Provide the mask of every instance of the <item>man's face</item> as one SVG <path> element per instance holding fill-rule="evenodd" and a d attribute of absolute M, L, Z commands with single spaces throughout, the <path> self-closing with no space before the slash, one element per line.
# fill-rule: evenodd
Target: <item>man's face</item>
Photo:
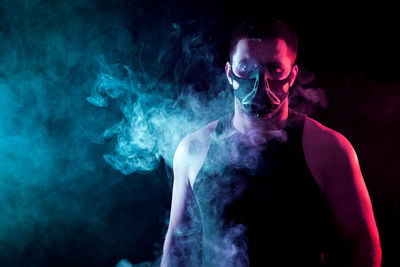
<path fill-rule="evenodd" d="M 259 39 L 240 39 L 232 56 L 232 62 L 227 62 L 226 67 L 226 72 L 228 79 L 234 90 L 239 89 L 239 82 L 233 78 L 235 76 L 239 78 L 250 79 L 254 76 L 255 71 L 259 71 L 258 74 L 264 77 L 258 77 L 268 83 L 262 82 L 253 101 L 261 102 L 265 98 L 265 91 L 267 91 L 267 86 L 269 85 L 270 91 L 278 96 L 287 94 L 296 77 L 298 69 L 296 65 L 293 65 L 293 56 L 288 50 L 288 48 L 284 40 L 280 39 L 269 39 L 265 40 Z M 279 81 L 285 81 L 284 83 L 280 83 Z"/>

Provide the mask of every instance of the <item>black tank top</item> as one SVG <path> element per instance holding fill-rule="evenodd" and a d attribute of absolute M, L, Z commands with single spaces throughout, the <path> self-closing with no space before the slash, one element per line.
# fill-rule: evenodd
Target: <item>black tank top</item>
<path fill-rule="evenodd" d="M 241 141 L 243 136 L 232 128 L 232 116 L 220 119 L 214 132 L 207 156 L 193 186 L 193 190 L 200 212 L 202 228 L 202 261 L 204 266 L 319 266 L 321 253 L 323 249 L 328 217 L 327 207 L 323 196 L 306 163 L 302 146 L 302 136 L 305 116 L 290 110 L 283 137 L 276 137 L 260 146 L 252 146 Z"/>

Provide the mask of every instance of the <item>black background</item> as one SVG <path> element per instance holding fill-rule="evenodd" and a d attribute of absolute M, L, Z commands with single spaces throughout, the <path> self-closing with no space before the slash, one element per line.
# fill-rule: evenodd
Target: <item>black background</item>
<path fill-rule="evenodd" d="M 132 21 L 138 21 L 136 16 L 140 16 L 148 28 L 160 17 L 168 17 L 170 22 L 183 22 L 202 18 L 204 30 L 208 42 L 215 44 L 215 63 L 223 71 L 228 55 L 229 37 L 234 27 L 243 19 L 249 16 L 272 16 L 282 19 L 297 32 L 299 39 L 298 64 L 315 73 L 317 86 L 325 91 L 328 101 L 328 107 L 313 115 L 319 122 L 341 133 L 350 140 L 357 152 L 365 181 L 370 193 L 381 238 L 383 251 L 383 266 L 400 266 L 397 258 L 399 237 L 398 230 L 400 212 L 399 151 L 400 147 L 398 119 L 400 115 L 399 72 L 398 14 L 395 7 L 375 3 L 359 5 L 342 4 L 332 1 L 319 4 L 256 1 L 248 0 L 239 2 L 231 1 L 167 1 L 155 0 L 143 2 L 125 0 L 121 6 L 121 14 L 131 14 Z M 98 155 L 99 178 L 91 177 L 100 181 L 100 177 L 113 177 L 115 182 L 102 192 L 95 189 L 87 194 L 103 195 L 98 201 L 112 206 L 103 227 L 95 226 L 103 232 L 90 233 L 90 226 L 77 223 L 64 229 L 58 225 L 54 232 L 74 233 L 59 242 L 57 246 L 48 246 L 40 241 L 42 234 L 52 236 L 52 232 L 38 233 L 37 240 L 25 248 L 22 254 L 15 252 L 9 247 L 5 266 L 54 266 L 114 266 L 123 257 L 134 263 L 154 261 L 159 257 L 166 228 L 166 215 L 170 206 L 171 190 L 164 165 L 152 173 L 144 175 L 133 174 L 129 179 L 109 166 L 102 160 L 102 155 L 108 152 L 108 147 L 93 144 L 89 149 L 92 154 Z M 103 8 L 108 9 L 114 1 L 104 1 Z"/>

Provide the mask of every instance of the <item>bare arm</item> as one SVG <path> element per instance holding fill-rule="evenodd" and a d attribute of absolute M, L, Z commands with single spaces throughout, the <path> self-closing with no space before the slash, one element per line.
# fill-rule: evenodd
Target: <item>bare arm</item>
<path fill-rule="evenodd" d="M 192 188 L 196 177 L 202 166 L 206 157 L 211 140 L 211 135 L 217 126 L 218 120 L 212 122 L 203 128 L 185 137 L 181 142 L 176 150 L 173 162 L 174 181 L 173 186 L 171 209 L 169 227 L 165 239 L 161 267 L 173 266 L 174 267 L 187 265 L 194 266 L 200 266 L 201 256 L 201 221 L 197 204 Z"/>
<path fill-rule="evenodd" d="M 378 231 L 374 216 L 371 202 L 360 168 L 356 153 L 348 140 L 340 134 L 327 128 L 323 132 L 322 159 L 321 163 L 322 167 L 321 172 L 325 182 L 325 196 L 329 205 L 339 231 L 342 237 L 347 242 L 347 247 L 350 257 L 351 266 L 356 267 L 377 267 L 381 266 L 381 251 Z"/>
<path fill-rule="evenodd" d="M 163 255 L 161 263 L 161 267 L 174 266 L 184 266 L 189 257 L 193 257 L 190 250 L 194 247 L 190 243 L 195 238 L 194 233 L 199 229 L 191 229 L 191 209 L 195 203 L 192 190 L 189 183 L 188 174 L 190 160 L 188 150 L 188 140 L 184 139 L 179 145 L 175 153 L 173 164 L 173 170 L 174 176 L 170 217 L 169 225 L 164 244 Z"/>

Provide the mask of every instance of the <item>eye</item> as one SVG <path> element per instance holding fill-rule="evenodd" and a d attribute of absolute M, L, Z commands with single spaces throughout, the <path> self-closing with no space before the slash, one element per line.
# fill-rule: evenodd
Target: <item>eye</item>
<path fill-rule="evenodd" d="M 247 71 L 248 69 L 248 65 L 242 64 L 239 65 L 239 70 L 243 72 Z"/>
<path fill-rule="evenodd" d="M 269 66 L 268 67 L 269 72 L 277 74 L 279 74 L 283 72 L 283 69 L 278 65 L 274 64 Z"/>
<path fill-rule="evenodd" d="M 247 76 L 251 74 L 257 67 L 258 65 L 254 63 L 248 62 L 238 63 L 237 68 L 238 74 L 240 74 L 242 76 Z"/>

